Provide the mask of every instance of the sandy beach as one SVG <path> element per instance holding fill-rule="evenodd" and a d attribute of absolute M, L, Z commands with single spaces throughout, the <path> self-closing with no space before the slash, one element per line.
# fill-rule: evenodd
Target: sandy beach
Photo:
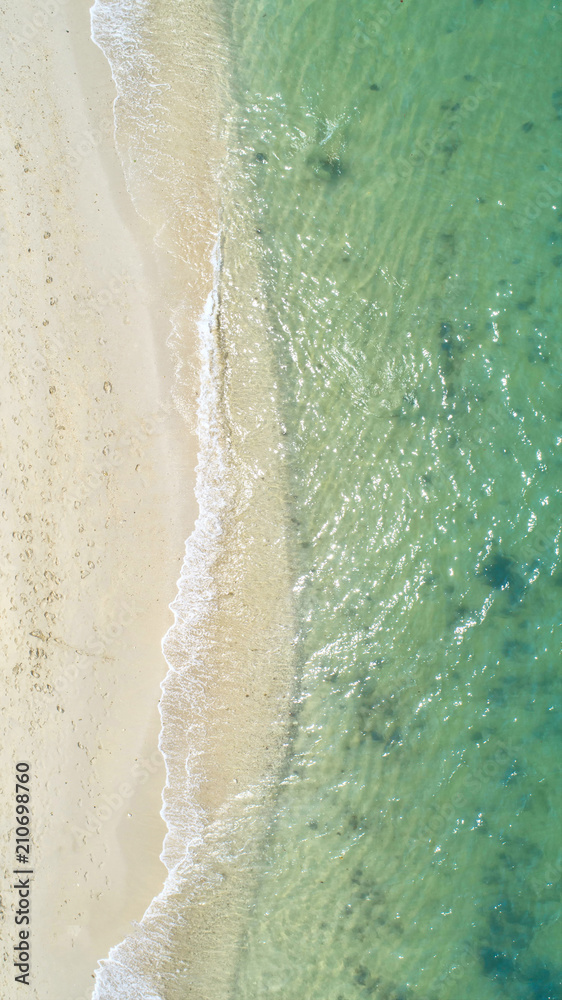
<path fill-rule="evenodd" d="M 160 8 L 145 15 L 152 63 L 149 73 L 137 54 L 113 57 L 111 27 L 99 20 L 96 37 L 111 65 L 90 38 L 89 2 L 40 4 L 34 1 L 23 16 L 14 6 L 7 16 L 3 58 L 6 86 L 2 108 L 2 270 L 4 309 L 2 420 L 2 573 L 3 712 L 1 830 L 4 866 L 1 994 L 8 998 L 20 995 L 13 962 L 19 889 L 13 869 L 28 859 L 31 879 L 29 990 L 32 1000 L 90 1000 L 96 964 L 125 939 L 96 982 L 96 996 L 226 996 L 255 876 L 250 866 L 287 744 L 288 701 L 293 684 L 292 603 L 276 388 L 254 237 L 236 203 L 231 208 L 231 234 L 225 241 L 228 281 L 216 283 L 212 319 L 197 332 L 215 280 L 219 203 L 218 165 L 224 158 L 219 109 L 226 98 L 224 37 L 212 6 L 193 4 L 176 52 L 170 56 Z M 30 853 L 16 855 L 16 763 L 29 768 Z M 181 564 L 196 519 L 195 466 L 202 512 Z M 117 150 L 112 110 L 117 88 Z"/>
<path fill-rule="evenodd" d="M 91 995 L 95 962 L 120 940 L 162 886 L 165 870 L 158 858 L 166 826 L 159 816 L 165 768 L 157 748 L 159 685 L 166 672 L 160 641 L 173 620 L 168 605 L 175 593 L 184 544 L 194 522 L 193 471 L 197 446 L 171 399 L 172 363 L 164 346 L 170 323 L 160 290 L 169 278 L 160 272 L 151 249 L 151 239 L 129 201 L 113 142 L 112 103 L 116 93 L 106 60 L 90 38 L 89 3 L 31 2 L 22 9 L 10 3 L 3 36 L 1 268 L 3 286 L 1 617 L 3 688 L 1 837 L 3 866 L 2 997 L 26 995 L 38 1000 L 84 1000 Z M 29 762 L 31 809 L 31 988 L 14 983 L 15 905 L 15 763 Z M 193 296 L 194 314 L 201 310 L 210 282 L 210 265 L 202 266 L 200 298 Z"/>
<path fill-rule="evenodd" d="M 393 4 L 250 0 L 6 0 L 0 49 L 0 263 L 2 330 L 0 357 L 0 625 L 2 684 L 0 747 L 0 1000 L 356 1000 L 361 997 L 446 1000 L 559 997 L 559 726 L 555 645 L 561 578 L 557 496 L 562 216 L 555 184 L 562 103 L 557 14 L 534 3 Z"/>

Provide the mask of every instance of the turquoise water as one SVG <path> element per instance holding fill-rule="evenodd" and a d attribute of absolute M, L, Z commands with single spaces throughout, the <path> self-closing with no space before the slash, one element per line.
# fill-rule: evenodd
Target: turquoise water
<path fill-rule="evenodd" d="M 297 583 L 299 690 L 292 721 L 290 752 L 259 863 L 259 884 L 241 946 L 232 998 L 300 1000 L 512 1000 L 552 1000 L 561 996 L 560 687 L 556 625 L 562 586 L 559 551 L 560 277 L 562 262 L 561 13 L 556 2 L 467 0 L 449 3 L 238 0 L 228 7 L 236 136 L 229 163 L 230 199 L 244 208 L 260 258 L 268 295 L 267 333 L 275 347 L 291 487 L 290 511 L 295 537 L 292 558 Z"/>
<path fill-rule="evenodd" d="M 188 420 L 198 404 L 197 526 L 190 536 L 164 650 L 170 670 L 162 685 L 160 746 L 168 767 L 164 798 L 166 883 L 141 920 L 97 968 L 96 1000 L 550 1000 L 562 997 L 559 632 L 560 570 L 560 277 L 562 265 L 562 12 L 553 0 L 435 0 L 431 3 L 316 0 L 96 0 L 92 28 L 117 83 L 116 142 L 133 202 L 177 270 L 169 305 L 176 402 Z M 191 298 L 218 232 L 214 290 L 199 324 L 201 372 L 193 380 Z M 295 650 L 297 680 L 287 736 L 285 726 Z"/>

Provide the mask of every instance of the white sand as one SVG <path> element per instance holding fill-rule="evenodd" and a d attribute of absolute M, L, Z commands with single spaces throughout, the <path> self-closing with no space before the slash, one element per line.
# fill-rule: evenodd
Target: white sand
<path fill-rule="evenodd" d="M 161 887 L 165 871 L 157 859 L 165 829 L 159 815 L 164 769 L 157 749 L 159 684 L 166 671 L 159 643 L 172 620 L 167 604 L 174 597 L 185 538 L 192 529 L 194 441 L 171 403 L 172 372 L 164 345 L 169 327 L 150 244 L 125 191 L 112 140 L 113 86 L 106 60 L 90 40 L 89 0 L 11 3 L 4 19 L 3 39 L 1 263 L 2 285 L 2 488 L 0 549 L 3 694 L 0 823 L 3 862 L 1 997 L 27 996 L 36 1000 L 86 1000 L 91 994 L 95 964 L 127 931 Z M 33 867 L 30 989 L 13 983 L 12 951 L 17 938 L 14 920 L 14 764 L 25 759 L 31 767 Z M 208 266 L 201 276 L 200 298 L 193 301 L 194 317 L 200 310 L 212 279 Z"/>
<path fill-rule="evenodd" d="M 174 725 L 163 734 L 170 765 L 168 863 L 183 862 L 182 896 L 155 908 L 143 931 L 130 933 L 162 886 L 166 870 L 158 860 L 166 827 L 159 816 L 165 773 L 158 747 L 160 683 L 167 672 L 160 641 L 168 628 L 185 544 L 195 522 L 193 429 L 199 369 L 196 323 L 212 285 L 210 252 L 216 237 L 218 197 L 213 168 L 224 154 L 217 133 L 222 84 L 208 54 L 214 30 L 208 8 L 201 9 L 200 42 L 177 89 L 169 85 L 171 128 L 155 146 L 164 159 L 172 152 L 186 178 L 181 198 L 163 170 L 147 165 L 149 227 L 135 215 L 114 148 L 112 108 L 115 90 L 104 56 L 90 40 L 89 0 L 27 0 L 24 12 L 11 0 L 2 41 L 5 87 L 0 108 L 3 195 L 0 240 L 4 319 L 1 408 L 2 424 L 0 597 L 4 706 L 0 759 L 4 779 L 0 805 L 3 881 L 1 996 L 53 1000 L 90 1000 L 96 963 L 124 938 L 134 975 L 143 960 L 164 981 L 185 949 L 190 996 L 223 996 L 232 977 L 242 917 L 247 912 L 253 884 L 252 853 L 257 845 L 251 812 L 263 812 L 286 746 L 287 709 L 293 678 L 291 575 L 286 544 L 281 442 L 263 295 L 244 216 L 227 241 L 226 251 L 236 296 L 222 303 L 215 347 L 221 378 L 220 424 L 230 508 L 221 527 L 221 553 L 213 569 L 216 598 L 205 610 L 195 638 L 204 654 L 190 662 L 191 636 L 179 624 L 168 639 L 173 672 L 165 696 L 181 732 L 176 745 Z M 15 762 L 29 761 L 33 857 L 30 988 L 14 983 Z M 190 838 L 190 797 L 194 788 L 205 834 L 183 864 L 184 847 Z M 173 364 L 166 343 L 172 306 L 185 296 L 188 304 L 175 319 Z M 120 956 L 106 968 L 108 981 L 121 975 Z M 165 68 L 168 40 L 153 33 Z M 195 593 L 184 576 L 179 607 Z M 153 235 L 157 229 L 170 255 L 154 250 Z M 145 939 L 153 933 L 157 956 L 145 952 Z M 188 696 L 191 683 L 204 694 L 203 703 Z M 212 860 L 212 838 L 225 848 Z M 186 423 L 172 404 L 172 393 L 188 418 Z M 120 115 L 137 114 L 124 100 Z M 201 722 L 204 738 L 191 738 Z"/>

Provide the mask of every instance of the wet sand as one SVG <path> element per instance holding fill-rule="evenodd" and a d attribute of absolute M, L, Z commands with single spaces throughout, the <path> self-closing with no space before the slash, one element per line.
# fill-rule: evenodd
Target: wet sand
<path fill-rule="evenodd" d="M 2 996 L 17 997 L 10 957 L 16 937 L 13 879 L 15 762 L 30 763 L 32 882 L 31 989 L 32 1000 L 91 1000 L 96 964 L 124 939 L 97 980 L 98 996 L 146 995 L 123 980 L 123 959 L 136 984 L 146 974 L 183 996 L 224 996 L 232 977 L 242 919 L 248 908 L 254 877 L 251 865 L 287 743 L 288 708 L 294 673 L 291 570 L 287 547 L 286 494 L 274 372 L 258 263 L 242 216 L 225 242 L 229 278 L 213 331 L 216 372 L 210 372 L 209 421 L 218 423 L 219 464 L 212 437 L 194 437 L 201 362 L 197 324 L 214 283 L 211 256 L 219 221 L 220 103 L 226 96 L 225 54 L 215 34 L 212 8 L 195 4 L 186 47 L 189 66 L 170 51 L 166 32 L 151 34 L 160 70 L 181 73 L 174 86 L 162 81 L 170 118 L 152 147 L 157 160 L 180 163 L 178 189 L 156 161 L 135 174 L 132 145 L 121 144 L 129 190 L 115 149 L 113 118 L 114 85 L 107 61 L 90 39 L 89 2 L 31 2 L 22 16 L 14 3 L 6 18 L 2 146 L 5 196 L 0 223 L 5 312 L 2 407 L 3 481 L 0 557 L 4 703 L 1 761 L 5 778 L 0 803 L 4 904 Z M 186 540 L 196 523 L 195 468 L 197 452 L 217 492 L 191 541 L 177 593 Z M 119 135 L 133 136 L 136 110 L 147 107 L 142 88 L 153 84 L 140 73 L 133 101 L 118 103 Z M 161 740 L 168 760 L 166 863 L 173 872 L 161 897 L 166 872 L 159 858 L 166 830 L 160 814 L 166 774 L 159 748 L 160 705 L 164 724 Z M 215 527 L 222 544 L 214 554 Z"/>

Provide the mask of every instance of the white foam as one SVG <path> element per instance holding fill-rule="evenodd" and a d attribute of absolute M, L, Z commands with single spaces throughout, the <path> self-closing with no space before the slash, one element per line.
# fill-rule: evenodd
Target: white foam
<path fill-rule="evenodd" d="M 162 891 L 151 903 L 132 936 L 111 949 L 108 958 L 99 962 L 92 1000 L 119 1000 L 133 996 L 139 1000 L 161 1000 L 161 993 L 155 993 L 142 958 L 156 942 L 150 929 L 143 943 L 143 928 L 156 922 L 167 924 L 167 901 L 185 885 L 186 867 L 195 849 L 202 846 L 204 822 L 196 797 L 197 787 L 191 778 L 190 753 L 195 755 L 205 734 L 192 732 L 190 740 L 175 730 L 172 718 L 168 718 L 166 696 L 174 679 L 180 674 L 187 698 L 199 702 L 202 718 L 204 713 L 204 695 L 191 681 L 189 667 L 185 662 L 185 648 L 190 646 L 190 657 L 205 655 L 197 644 L 197 632 L 213 605 L 215 593 L 212 569 L 222 534 L 221 515 L 226 503 L 220 487 L 224 470 L 224 460 L 217 415 L 219 411 L 216 347 L 213 331 L 218 305 L 220 273 L 220 237 L 213 252 L 214 285 L 198 324 L 201 359 L 201 386 L 198 411 L 198 434 L 200 448 L 196 473 L 196 493 L 200 512 L 193 532 L 187 541 L 177 595 L 171 606 L 175 621 L 161 643 L 168 667 L 168 674 L 161 684 L 163 695 L 160 705 L 162 726 L 159 747 L 164 757 L 167 777 L 161 814 L 168 827 L 161 858 L 169 873 Z M 183 790 L 174 779 L 178 766 L 185 772 Z M 173 654 L 179 629 L 182 665 Z"/>
<path fill-rule="evenodd" d="M 239 259 L 237 276 L 229 280 L 229 292 L 235 283 L 237 302 L 220 303 L 224 288 L 223 233 L 212 250 L 214 282 L 198 324 L 200 372 L 197 424 L 199 447 L 196 474 L 197 522 L 187 542 L 176 598 L 171 605 L 175 621 L 161 643 L 169 671 L 162 683 L 160 748 L 167 766 L 162 811 L 167 827 L 161 858 L 168 872 L 164 886 L 127 939 L 113 947 L 97 969 L 93 1000 L 160 1000 L 172 995 L 170 982 L 184 983 L 181 949 L 183 924 L 188 910 L 195 953 L 195 922 L 203 950 L 210 945 L 204 914 L 212 911 L 229 917 L 220 930 L 223 939 L 213 948 L 214 974 L 200 958 L 207 979 L 204 985 L 197 978 L 199 998 L 224 996 L 227 963 L 217 956 L 222 945 L 233 956 L 242 907 L 238 890 L 250 887 L 248 844 L 255 846 L 263 825 L 264 805 L 274 782 L 272 769 L 283 745 L 282 725 L 277 720 L 287 699 L 291 637 L 288 625 L 289 586 L 278 596 L 287 579 L 282 490 L 277 472 L 280 448 L 264 318 L 264 304 L 253 269 L 246 291 L 239 276 L 249 271 Z M 165 150 L 171 126 L 158 130 L 158 102 L 166 96 L 154 55 L 141 49 L 143 18 L 151 12 L 148 0 L 96 0 L 92 12 L 92 36 L 108 59 L 116 86 L 116 143 L 133 203 L 169 253 L 182 260 L 190 260 L 184 225 L 194 194 L 179 163 Z M 255 706 L 246 731 L 232 732 L 216 708 L 223 680 L 220 666 L 229 656 L 228 644 L 217 650 L 217 620 L 237 623 L 246 616 L 237 636 L 236 663 L 225 683 L 252 688 L 260 684 L 260 696 L 241 706 Z M 238 788 L 231 783 L 209 813 L 201 805 L 207 777 L 199 762 L 207 752 L 224 786 L 223 747 L 232 738 L 232 753 L 245 777 Z M 173 343 L 180 343 L 189 302 L 170 303 Z M 193 45 L 201 58 L 215 51 L 206 31 Z M 223 325 L 237 341 L 226 365 Z M 185 24 L 186 7 L 171 0 L 167 9 Z M 217 607 L 230 594 L 240 616 Z M 180 377 L 176 390 L 177 408 L 185 407 Z M 207 692 L 207 676 L 214 672 L 214 703 Z M 265 749 L 269 763 L 253 766 Z M 236 256 L 237 236 L 233 236 L 228 254 Z M 194 231 L 204 219 L 192 211 Z M 201 976 L 196 961 L 190 975 Z M 264 611 L 259 605 L 262 588 Z"/>

